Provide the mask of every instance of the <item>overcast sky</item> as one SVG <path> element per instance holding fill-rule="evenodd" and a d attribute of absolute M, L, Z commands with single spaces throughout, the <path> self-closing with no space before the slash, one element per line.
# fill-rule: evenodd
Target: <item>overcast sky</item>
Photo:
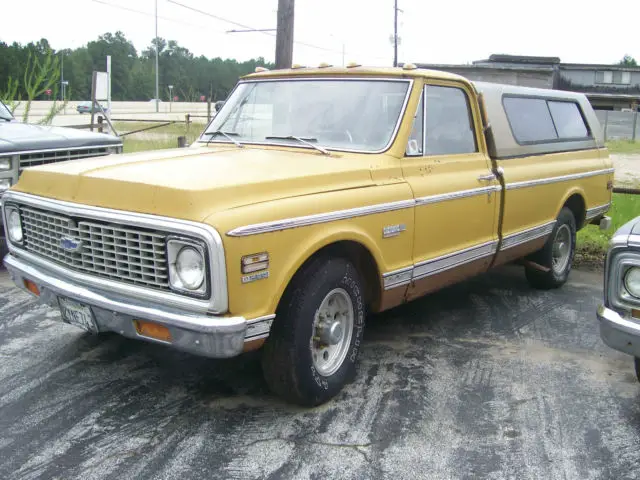
<path fill-rule="evenodd" d="M 614 63 L 629 53 L 640 61 L 640 0 L 620 0 L 588 4 L 585 0 L 541 0 L 522 2 L 517 0 L 451 1 L 399 0 L 400 62 L 465 63 L 487 57 L 492 53 L 557 56 L 564 62 L 589 63 Z M 121 30 L 140 52 L 154 37 L 154 0 L 3 0 L 3 21 L 0 30 L 0 40 L 9 43 L 16 41 L 22 43 L 47 38 L 55 49 L 80 47 L 104 32 Z M 392 65 L 393 53 L 390 37 L 393 32 L 393 0 L 296 0 L 294 62 L 309 65 L 324 61 L 341 65 L 343 44 L 347 60 L 369 65 Z M 269 60 L 274 60 L 275 37 L 261 33 L 225 33 L 243 27 L 211 17 L 213 15 L 252 28 L 275 28 L 278 0 L 172 0 L 158 0 L 158 36 L 175 40 L 197 55 L 241 59 L 262 56 Z"/>

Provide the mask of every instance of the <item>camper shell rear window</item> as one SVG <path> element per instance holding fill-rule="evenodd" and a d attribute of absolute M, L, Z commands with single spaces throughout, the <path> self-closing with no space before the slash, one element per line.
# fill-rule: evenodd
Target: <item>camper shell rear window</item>
<path fill-rule="evenodd" d="M 507 94 L 502 97 L 503 107 L 514 138 L 519 145 L 527 145 L 545 143 L 565 142 L 590 139 L 591 135 L 583 114 L 578 103 L 574 101 L 555 98 L 535 97 Z"/>

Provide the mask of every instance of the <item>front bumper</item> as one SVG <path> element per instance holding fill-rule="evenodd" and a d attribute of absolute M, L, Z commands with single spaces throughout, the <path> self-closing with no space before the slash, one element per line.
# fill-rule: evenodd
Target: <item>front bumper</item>
<path fill-rule="evenodd" d="M 597 312 L 597 316 L 600 322 L 600 335 L 605 344 L 614 349 L 634 356 L 640 358 L 640 324 L 626 319 L 613 310 L 607 308 L 603 305 L 599 305 Z"/>
<path fill-rule="evenodd" d="M 69 298 L 90 307 L 100 332 L 111 331 L 130 338 L 160 343 L 197 355 L 215 358 L 222 358 L 235 356 L 243 352 L 248 331 L 255 324 L 242 317 L 220 317 L 190 313 L 180 310 L 172 310 L 165 306 L 141 303 L 132 298 L 117 296 L 112 293 L 89 289 L 67 281 L 39 267 L 35 267 L 12 254 L 8 254 L 4 259 L 4 263 L 17 287 L 27 290 L 24 281 L 29 280 L 36 284 L 40 292 L 39 301 L 58 308 L 58 296 Z M 171 335 L 171 341 L 167 342 L 140 335 L 134 325 L 133 320 L 144 320 L 158 323 L 167 327 Z"/>

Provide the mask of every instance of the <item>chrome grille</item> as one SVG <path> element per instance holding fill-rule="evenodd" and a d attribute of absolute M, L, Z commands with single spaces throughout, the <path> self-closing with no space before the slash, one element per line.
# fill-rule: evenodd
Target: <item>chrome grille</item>
<path fill-rule="evenodd" d="M 25 168 L 40 165 L 85 158 L 108 155 L 109 154 L 108 147 L 98 147 L 82 149 L 75 149 L 71 150 L 67 149 L 51 151 L 28 153 L 19 154 L 19 166 L 21 171 Z"/>
<path fill-rule="evenodd" d="M 160 289 L 169 289 L 166 249 L 166 234 L 141 228 L 92 220 L 76 219 L 59 214 L 22 205 L 20 209 L 24 238 L 24 249 L 54 261 L 77 271 L 133 284 Z M 78 247 L 73 251 L 63 248 L 62 243 L 65 238 Z"/>

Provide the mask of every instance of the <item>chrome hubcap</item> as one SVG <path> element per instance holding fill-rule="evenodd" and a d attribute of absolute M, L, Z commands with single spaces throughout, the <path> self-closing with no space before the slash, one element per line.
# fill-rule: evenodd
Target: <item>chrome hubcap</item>
<path fill-rule="evenodd" d="M 559 275 L 565 271 L 569 262 L 571 253 L 571 231 L 567 225 L 562 225 L 556 232 L 552 249 L 552 267 L 555 273 Z"/>
<path fill-rule="evenodd" d="M 354 321 L 354 313 L 353 304 L 348 293 L 343 288 L 336 288 L 329 292 L 322 301 L 315 315 L 310 346 L 313 364 L 318 373 L 324 376 L 330 376 L 338 370 L 346 358 L 352 338 Z"/>

